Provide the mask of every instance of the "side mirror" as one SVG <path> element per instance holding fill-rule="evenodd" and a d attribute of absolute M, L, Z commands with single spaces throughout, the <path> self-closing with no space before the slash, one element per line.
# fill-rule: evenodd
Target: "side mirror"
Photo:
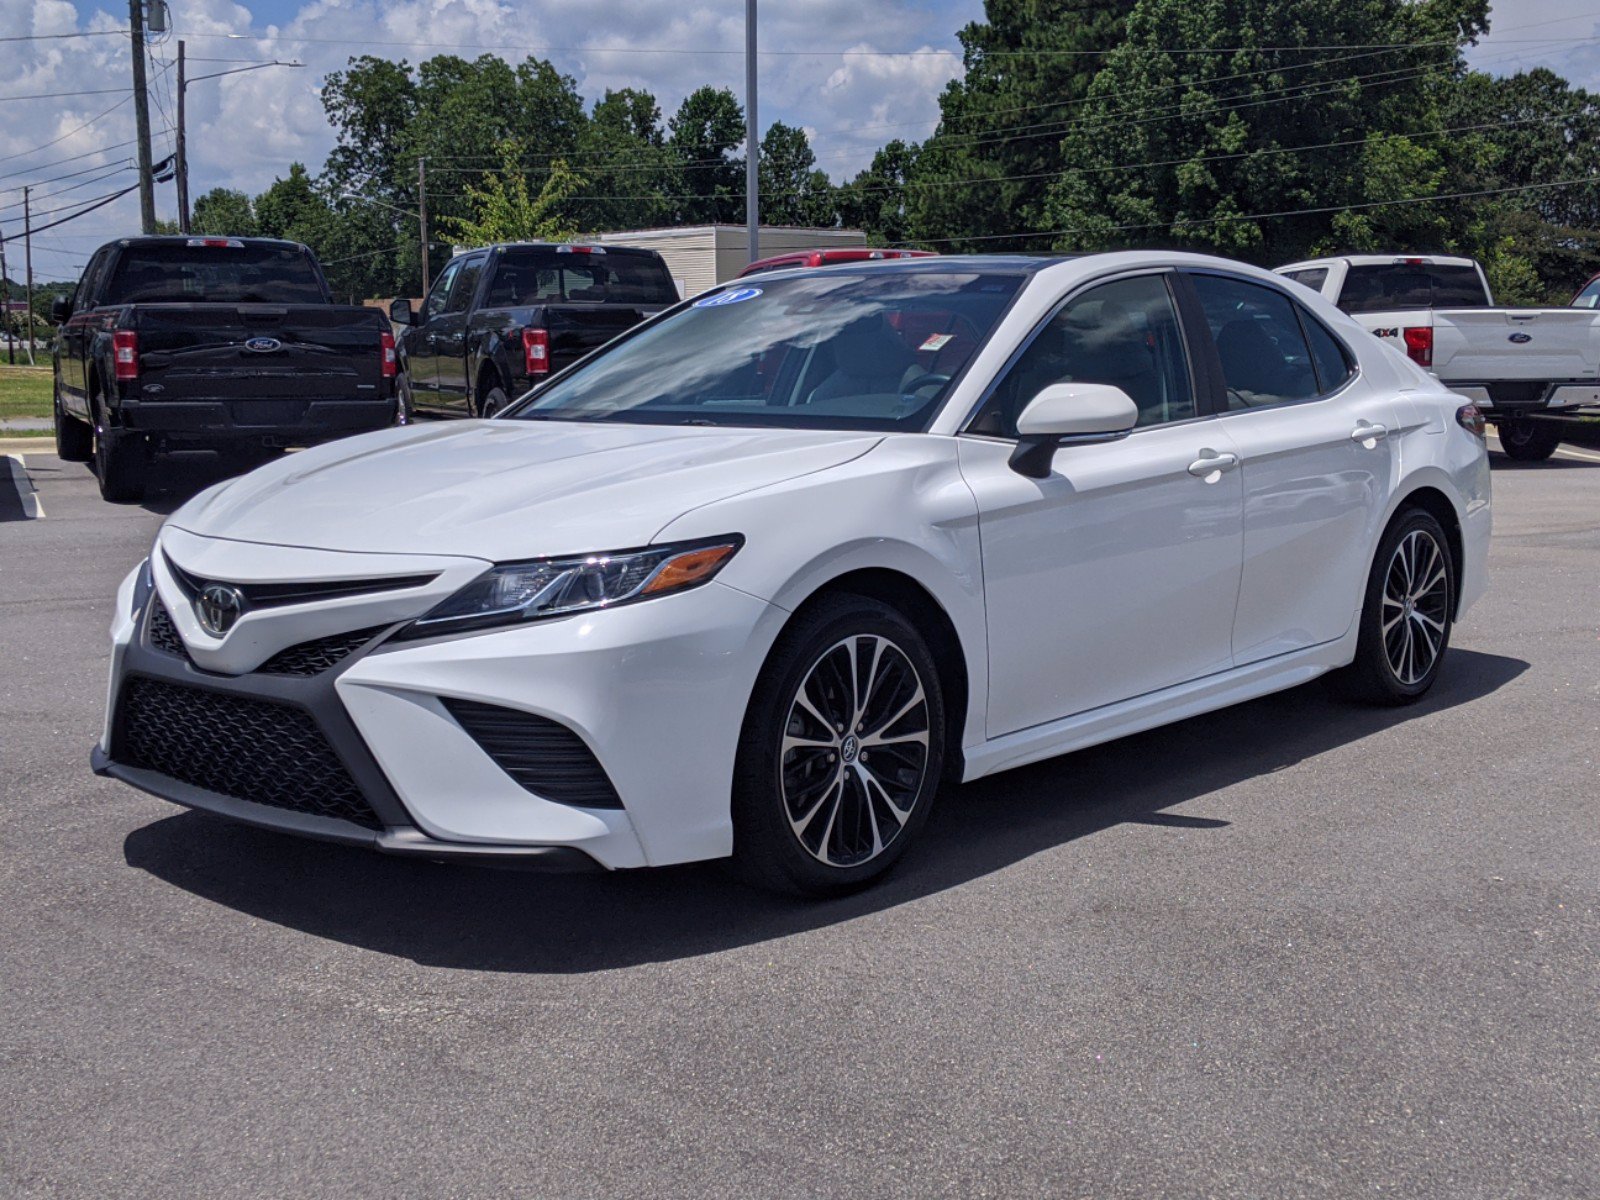
<path fill-rule="evenodd" d="M 1092 383 L 1065 383 L 1046 386 L 1025 406 L 1017 420 L 1018 444 L 1009 461 L 1013 469 L 1030 478 L 1048 477 L 1055 452 L 1062 445 L 1078 445 L 1115 441 L 1127 436 L 1138 423 L 1139 410 L 1130 397 L 1116 386 Z"/>
<path fill-rule="evenodd" d="M 72 301 L 70 297 L 64 296 L 58 296 L 53 301 L 51 307 L 51 315 L 53 323 L 62 324 L 69 320 L 72 314 Z"/>
<path fill-rule="evenodd" d="M 390 321 L 394 324 L 400 326 L 407 326 L 415 324 L 415 317 L 410 300 L 405 299 L 397 299 L 392 301 L 389 310 Z"/>

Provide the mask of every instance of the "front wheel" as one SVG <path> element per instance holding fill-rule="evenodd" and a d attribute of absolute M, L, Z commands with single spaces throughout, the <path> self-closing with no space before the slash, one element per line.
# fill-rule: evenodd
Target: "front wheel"
<path fill-rule="evenodd" d="M 500 386 L 493 386 L 486 391 L 480 403 L 479 416 L 483 418 L 491 418 L 495 416 L 508 406 L 510 402 L 507 393 Z"/>
<path fill-rule="evenodd" d="M 394 424 L 399 427 L 411 424 L 415 422 L 415 409 L 413 393 L 409 381 L 408 373 L 401 372 L 397 375 L 395 387 L 396 409 Z"/>
<path fill-rule="evenodd" d="M 1561 443 L 1561 426 L 1554 421 L 1519 418 L 1498 422 L 1496 432 L 1502 448 L 1508 457 L 1521 461 L 1544 461 L 1552 456 Z"/>
<path fill-rule="evenodd" d="M 1455 567 L 1443 527 L 1430 513 L 1415 508 L 1402 511 L 1383 537 L 1370 574 L 1361 617 L 1357 652 L 1353 663 L 1328 677 L 1331 687 L 1345 698 L 1381 705 L 1404 705 L 1420 700 L 1435 683 L 1448 646 L 1457 587 Z"/>
<path fill-rule="evenodd" d="M 945 750 L 945 714 L 937 669 L 922 636 L 899 612 L 868 597 L 840 596 L 826 599 L 798 616 L 778 641 L 759 680 L 745 720 L 736 767 L 733 806 L 735 868 L 749 881 L 764 888 L 813 896 L 839 895 L 875 881 L 896 863 L 927 819 L 939 786 Z"/>

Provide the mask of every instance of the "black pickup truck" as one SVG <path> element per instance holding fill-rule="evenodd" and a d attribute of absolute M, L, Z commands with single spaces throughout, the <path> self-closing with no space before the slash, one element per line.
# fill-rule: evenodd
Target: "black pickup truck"
<path fill-rule="evenodd" d="M 594 245 L 517 243 L 470 250 L 453 258 L 440 273 L 418 314 L 406 299 L 391 305 L 391 319 L 399 326 L 400 388 L 404 410 L 466 416 L 491 416 L 528 389 L 646 318 L 678 302 L 677 289 L 662 258 L 655 251 Z"/>
<path fill-rule="evenodd" d="M 335 304 L 319 266 L 306 246 L 273 239 L 164 236 L 126 238 L 104 245 L 92 256 L 72 298 L 58 301 L 53 315 L 60 325 L 54 358 L 56 435 L 59 455 L 67 461 L 94 461 L 103 497 L 121 502 L 141 499 L 158 453 L 191 450 L 221 451 L 246 467 L 290 445 L 304 445 L 392 425 L 398 417 L 395 339 L 380 310 Z"/>

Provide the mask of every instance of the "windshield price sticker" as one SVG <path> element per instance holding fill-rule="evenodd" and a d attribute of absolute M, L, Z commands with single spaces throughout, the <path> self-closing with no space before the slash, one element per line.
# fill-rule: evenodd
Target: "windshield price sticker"
<path fill-rule="evenodd" d="M 747 287 L 717 294 L 695 301 L 692 306 L 696 308 L 728 306 L 753 299 L 763 294 L 761 288 Z"/>
<path fill-rule="evenodd" d="M 928 337 L 919 348 L 919 352 L 938 352 L 954 338 L 954 334 L 935 334 Z"/>

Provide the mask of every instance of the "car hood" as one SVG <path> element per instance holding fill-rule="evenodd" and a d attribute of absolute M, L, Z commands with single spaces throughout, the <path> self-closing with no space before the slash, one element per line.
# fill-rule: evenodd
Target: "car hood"
<path fill-rule="evenodd" d="M 463 555 L 501 561 L 647 545 L 663 527 L 694 508 L 850 461 L 871 449 L 882 437 L 868 433 L 496 420 L 415 425 L 331 443 L 292 455 L 198 496 L 169 517 L 169 524 L 201 536 L 356 552 Z"/>

